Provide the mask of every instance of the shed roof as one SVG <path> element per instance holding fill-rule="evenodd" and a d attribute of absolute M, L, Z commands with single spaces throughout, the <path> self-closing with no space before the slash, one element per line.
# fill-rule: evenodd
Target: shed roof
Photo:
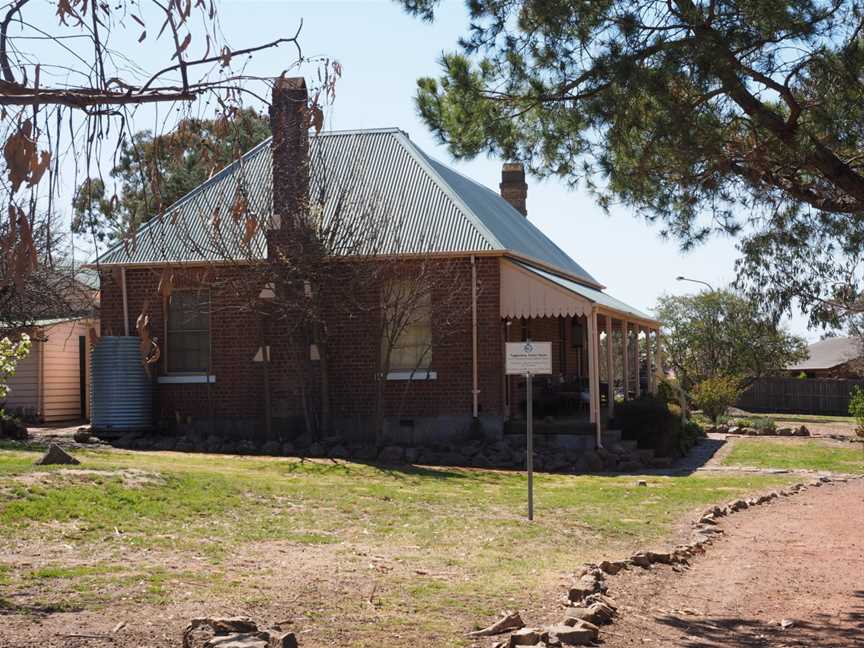
<path fill-rule="evenodd" d="M 399 128 L 324 132 L 310 139 L 310 203 L 323 205 L 323 218 L 332 218 L 339 205 L 349 204 L 360 210 L 372 206 L 398 225 L 382 247 L 390 254 L 502 252 L 561 273 L 578 282 L 601 287 L 595 279 L 498 194 L 428 156 Z M 266 241 L 263 232 L 269 222 L 272 207 L 271 140 L 267 139 L 177 202 L 164 215 L 152 219 L 139 229 L 134 240 L 115 245 L 95 261 L 101 264 L 193 263 L 266 257 Z M 244 223 L 229 217 L 238 188 L 244 193 L 250 211 L 261 221 L 256 235 L 244 248 L 241 242 Z"/>
<path fill-rule="evenodd" d="M 863 355 L 862 342 L 860 338 L 852 337 L 832 337 L 819 341 L 808 346 L 808 358 L 793 365 L 788 366 L 786 370 L 795 371 L 803 371 L 823 369 L 828 369 L 842 365 Z"/>

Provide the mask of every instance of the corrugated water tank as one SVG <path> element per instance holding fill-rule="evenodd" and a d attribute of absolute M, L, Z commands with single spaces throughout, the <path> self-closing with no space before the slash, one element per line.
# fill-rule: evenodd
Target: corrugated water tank
<path fill-rule="evenodd" d="M 91 354 L 92 377 L 91 424 L 94 431 L 111 432 L 122 432 L 148 429 L 153 426 L 152 407 L 153 403 L 152 380 L 148 377 L 142 364 L 139 348 L 139 338 L 130 336 L 104 336 L 95 346 Z"/>

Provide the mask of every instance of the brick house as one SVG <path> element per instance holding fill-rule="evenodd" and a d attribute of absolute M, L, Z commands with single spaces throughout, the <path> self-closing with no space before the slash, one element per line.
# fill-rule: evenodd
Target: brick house
<path fill-rule="evenodd" d="M 504 376 L 504 342 L 528 339 L 552 341 L 554 375 L 536 378 L 537 412 L 598 436 L 617 395 L 626 399 L 655 388 L 659 322 L 610 296 L 601 284 L 535 227 L 527 217 L 525 172 L 520 164 L 504 164 L 499 195 L 429 157 L 398 128 L 325 132 L 310 136 L 303 117 L 307 91 L 301 79 L 283 79 L 275 85 L 271 110 L 272 136 L 139 230 L 134 244 L 115 246 L 96 261 L 101 277 L 101 335 L 130 335 L 138 313 L 148 310 L 153 334 L 159 337 L 163 355 L 156 368 L 155 410 L 162 421 L 212 425 L 228 436 L 260 435 L 269 411 L 268 432 L 284 439 L 303 432 L 303 414 L 320 394 L 299 385 L 286 364 L 291 337 L 271 322 L 265 336 L 255 313 L 229 307 L 235 297 L 207 287 L 217 278 L 249 282 L 249 291 L 262 294 L 273 287 L 254 285 L 253 257 L 270 258 L 289 220 L 279 215 L 298 213 L 297 192 L 322 205 L 323 219 L 333 218 L 333 205 L 344 186 L 357 188 L 400 223 L 400 235 L 389 242 L 381 264 L 445 263 L 458 289 L 447 294 L 448 312 L 441 312 L 442 295 L 432 292 L 428 306 L 394 347 L 395 361 L 384 376 L 376 373 L 381 343 L 367 331 L 370 315 L 341 317 L 332 329 L 327 357 L 333 428 L 343 436 L 367 436 L 377 384 L 384 384 L 386 436 L 408 444 L 456 440 L 478 432 L 495 438 L 524 413 L 524 378 Z M 225 215 L 214 225 L 214 214 L 228 214 L 241 188 L 248 211 L 258 220 L 255 236 L 248 241 L 247 254 L 232 259 L 225 233 L 244 226 Z M 159 285 L 168 267 L 174 271 L 171 298 L 160 296 Z M 430 351 L 419 365 L 412 354 L 418 339 L 428 340 Z M 363 208 L 360 199 L 339 204 L 343 212 Z M 365 286 L 372 304 L 381 286 Z M 321 362 L 311 348 L 309 362 Z"/>

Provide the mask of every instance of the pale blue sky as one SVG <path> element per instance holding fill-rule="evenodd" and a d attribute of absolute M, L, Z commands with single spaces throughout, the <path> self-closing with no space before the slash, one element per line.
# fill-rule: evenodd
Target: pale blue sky
<path fill-rule="evenodd" d="M 234 49 L 260 43 L 293 33 L 302 17 L 304 25 L 300 40 L 306 56 L 323 55 L 341 61 L 345 72 L 337 87 L 337 100 L 328 115 L 327 128 L 346 129 L 396 126 L 405 131 L 424 151 L 497 191 L 501 160 L 482 158 L 461 162 L 453 161 L 444 147 L 437 144 L 417 115 L 413 99 L 417 77 L 438 74 L 437 61 L 443 51 L 453 49 L 468 23 L 463 0 L 446 0 L 436 22 L 429 25 L 407 15 L 391 0 L 318 0 L 314 2 L 280 0 L 218 0 L 225 36 Z M 640 309 L 651 309 L 660 294 L 692 292 L 699 286 L 675 282 L 676 275 L 694 277 L 720 287 L 734 278 L 735 243 L 728 239 L 715 239 L 693 251 L 682 255 L 675 242 L 661 240 L 658 227 L 640 221 L 627 210 L 617 209 L 607 217 L 585 191 L 569 190 L 558 180 L 539 181 L 529 178 L 528 217 L 581 265 L 608 287 L 608 292 Z M 275 77 L 295 59 L 293 50 L 282 48 L 256 54 L 248 72 Z M 806 319 L 798 315 L 788 324 L 793 331 L 815 340 L 819 333 L 806 331 Z M 145 69 L 158 69 L 160 61 L 148 61 L 153 50 L 145 45 L 138 60 Z"/>

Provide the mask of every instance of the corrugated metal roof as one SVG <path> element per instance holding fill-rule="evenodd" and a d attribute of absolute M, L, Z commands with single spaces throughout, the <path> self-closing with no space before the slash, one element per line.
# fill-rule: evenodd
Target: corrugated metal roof
<path fill-rule="evenodd" d="M 386 240 L 376 242 L 376 250 L 390 254 L 508 251 L 562 271 L 570 276 L 599 286 L 597 281 L 508 203 L 496 193 L 430 158 L 399 129 L 324 132 L 310 140 L 310 203 L 322 205 L 325 223 L 334 217 L 366 219 L 373 210 L 377 221 L 387 224 Z M 266 140 L 176 203 L 162 217 L 156 217 L 139 229 L 134 241 L 115 246 L 96 260 L 103 264 L 139 264 L 173 262 L 239 261 L 266 257 L 265 231 L 271 211 L 272 191 L 270 140 Z M 246 218 L 233 219 L 230 212 L 238 192 L 243 192 L 256 225 L 256 234 L 245 247 L 241 244 Z"/>
<path fill-rule="evenodd" d="M 808 359 L 786 367 L 791 371 L 801 371 L 833 368 L 864 356 L 861 339 L 854 337 L 833 337 L 818 341 L 808 346 Z"/>
<path fill-rule="evenodd" d="M 601 291 L 586 286 L 524 263 L 516 261 L 519 266 L 539 276 L 589 300 L 594 303 L 623 314 L 627 314 L 639 319 L 651 321 L 658 321 L 654 317 L 639 310 Z"/>
<path fill-rule="evenodd" d="M 498 249 L 509 250 L 542 262 L 594 283 L 599 284 L 590 274 L 556 245 L 524 216 L 498 194 L 487 187 L 468 178 L 448 167 L 430 158 L 418 148 L 418 153 L 426 158 L 434 169 L 463 201 L 496 241 Z"/>

